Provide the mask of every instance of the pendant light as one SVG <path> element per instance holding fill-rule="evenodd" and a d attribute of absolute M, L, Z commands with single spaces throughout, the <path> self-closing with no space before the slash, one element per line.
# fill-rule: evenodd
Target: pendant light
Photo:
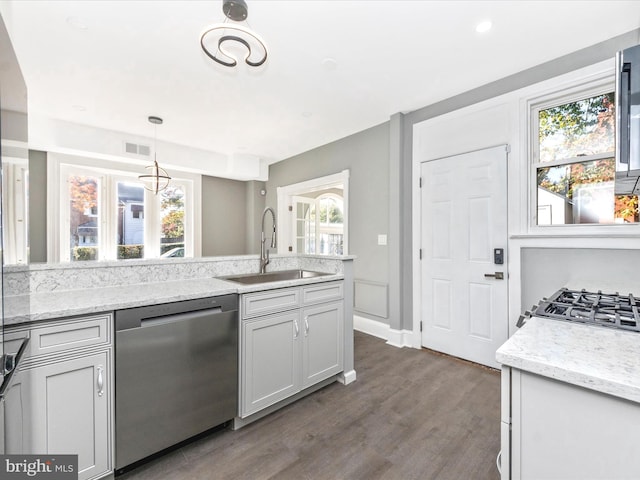
<path fill-rule="evenodd" d="M 137 176 L 142 181 L 145 189 L 152 192 L 156 195 L 161 191 L 167 188 L 169 185 L 171 178 L 165 170 L 159 167 L 156 154 L 157 150 L 157 126 L 163 123 L 162 118 L 154 116 L 149 116 L 148 121 L 154 125 L 154 163 L 144 168 L 150 173 Z"/>
<path fill-rule="evenodd" d="M 211 59 L 221 65 L 232 68 L 237 65 L 237 60 L 234 55 L 234 47 L 239 47 L 246 50 L 244 61 L 248 66 L 257 67 L 263 65 L 266 61 L 268 53 L 264 41 L 254 32 L 250 29 L 246 20 L 248 16 L 248 8 L 245 0 L 223 0 L 223 12 L 226 18 L 223 23 L 207 27 L 201 35 L 200 42 L 202 50 Z M 238 22 L 246 22 L 246 27 Z M 227 19 L 233 22 L 227 23 Z"/>

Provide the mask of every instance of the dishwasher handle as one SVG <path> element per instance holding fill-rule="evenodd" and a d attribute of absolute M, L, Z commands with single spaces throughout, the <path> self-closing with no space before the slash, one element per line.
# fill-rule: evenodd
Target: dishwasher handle
<path fill-rule="evenodd" d="M 191 319 L 200 315 L 208 315 L 220 313 L 223 311 L 221 307 L 215 307 L 209 309 L 170 315 L 157 317 L 143 318 L 140 322 L 140 327 L 144 328 L 179 322 Z"/>
<path fill-rule="evenodd" d="M 198 316 L 198 312 L 207 312 L 207 314 L 218 314 L 238 310 L 238 294 L 228 294 L 219 296 L 161 304 L 151 305 L 126 309 L 116 310 L 114 315 L 116 332 L 144 327 L 156 326 L 183 320 L 187 317 L 192 318 L 194 313 Z"/>

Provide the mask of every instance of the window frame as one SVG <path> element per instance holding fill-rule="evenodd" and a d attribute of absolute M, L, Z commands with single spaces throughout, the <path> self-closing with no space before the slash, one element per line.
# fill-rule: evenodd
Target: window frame
<path fill-rule="evenodd" d="M 566 236 L 637 235 L 640 231 L 640 223 L 615 224 L 579 224 L 537 225 L 537 188 L 537 172 L 538 168 L 561 166 L 609 158 L 615 158 L 615 151 L 546 162 L 539 162 L 539 112 L 545 109 L 577 101 L 606 93 L 615 92 L 615 77 L 612 71 L 607 71 L 580 82 L 575 82 L 571 85 L 557 88 L 552 91 L 527 99 L 525 111 L 526 120 L 528 163 L 528 210 L 528 230 L 530 234 L 545 236 Z"/>
<path fill-rule="evenodd" d="M 47 216 L 47 257 L 49 262 L 78 263 L 71 260 L 68 246 L 70 242 L 69 219 L 69 194 L 66 180 L 69 174 L 94 176 L 102 178 L 102 184 L 99 188 L 98 216 L 100 220 L 98 261 L 120 261 L 117 257 L 117 182 L 137 180 L 141 167 L 137 165 L 125 165 L 115 162 L 89 158 L 78 158 L 60 154 L 49 153 L 48 161 L 47 195 L 48 199 Z M 200 226 L 196 224 L 195 219 L 200 218 L 201 186 L 201 175 L 172 171 L 172 184 L 181 186 L 185 193 L 185 257 L 201 256 Z M 139 260 L 160 258 L 160 246 L 161 232 L 160 221 L 161 215 L 160 208 L 161 198 L 145 189 L 144 234 L 144 257 Z"/>

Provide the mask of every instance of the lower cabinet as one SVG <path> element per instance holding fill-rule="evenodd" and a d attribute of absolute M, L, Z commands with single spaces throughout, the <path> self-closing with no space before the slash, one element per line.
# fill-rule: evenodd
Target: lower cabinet
<path fill-rule="evenodd" d="M 542 480 L 546 479 L 585 480 L 638 479 L 640 470 L 640 457 L 637 452 L 637 447 L 640 442 L 640 432 L 636 426 L 640 424 L 640 404 L 624 399 L 513 368 L 503 366 L 502 441 L 501 476 L 502 480 Z"/>
<path fill-rule="evenodd" d="M 342 371 L 343 365 L 343 325 L 344 313 L 342 301 L 302 309 L 303 336 L 302 349 L 302 388 L 306 388 Z"/>
<path fill-rule="evenodd" d="M 92 317 L 53 322 L 30 329 L 31 342 L 22 362 L 17 383 L 8 393 L 5 412 L 11 420 L 7 423 L 6 438 L 7 453 L 34 454 L 78 454 L 78 480 L 98 479 L 112 473 L 112 373 L 112 358 L 111 337 L 112 315 L 106 314 Z M 11 330 L 6 335 L 11 336 Z"/>
<path fill-rule="evenodd" d="M 289 304 L 286 311 L 243 319 L 241 333 L 241 386 L 240 417 L 244 418 L 337 374 L 343 370 L 343 343 L 344 311 L 343 300 L 293 308 Z M 264 301 L 268 294 L 260 293 L 260 301 Z M 274 293 L 274 296 L 283 295 L 281 291 Z"/>
<path fill-rule="evenodd" d="M 243 381 L 242 385 L 243 395 L 242 416 L 253 413 L 288 397 L 296 393 L 299 389 L 300 362 L 299 349 L 299 312 L 295 310 L 280 314 L 276 314 L 243 323 L 242 333 L 243 337 L 244 365 L 242 373 Z"/>
<path fill-rule="evenodd" d="M 78 454 L 78 480 L 90 479 L 110 471 L 108 433 L 109 415 L 107 396 L 109 355 L 107 351 L 87 356 L 36 367 L 25 373 L 31 403 L 29 408 L 30 428 L 29 444 L 33 453 L 64 454 Z"/>

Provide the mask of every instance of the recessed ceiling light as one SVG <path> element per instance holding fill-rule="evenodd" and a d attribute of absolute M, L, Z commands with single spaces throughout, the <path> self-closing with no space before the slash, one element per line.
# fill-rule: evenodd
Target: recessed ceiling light
<path fill-rule="evenodd" d="M 476 32 L 480 33 L 484 33 L 489 31 L 492 27 L 492 22 L 488 20 L 480 23 L 476 26 Z"/>
<path fill-rule="evenodd" d="M 328 57 L 324 59 L 323 59 L 321 63 L 324 69 L 328 71 L 331 71 L 336 70 L 337 66 L 337 60 L 333 58 L 329 57 Z"/>
<path fill-rule="evenodd" d="M 81 19 L 77 17 L 71 16 L 73 17 L 68 17 L 66 20 L 67 24 L 72 27 L 81 30 L 85 30 L 89 29 L 85 22 Z"/>
<path fill-rule="evenodd" d="M 85 106 L 81 105 L 73 105 L 72 108 L 77 111 L 81 111 L 82 112 L 87 110 Z"/>

